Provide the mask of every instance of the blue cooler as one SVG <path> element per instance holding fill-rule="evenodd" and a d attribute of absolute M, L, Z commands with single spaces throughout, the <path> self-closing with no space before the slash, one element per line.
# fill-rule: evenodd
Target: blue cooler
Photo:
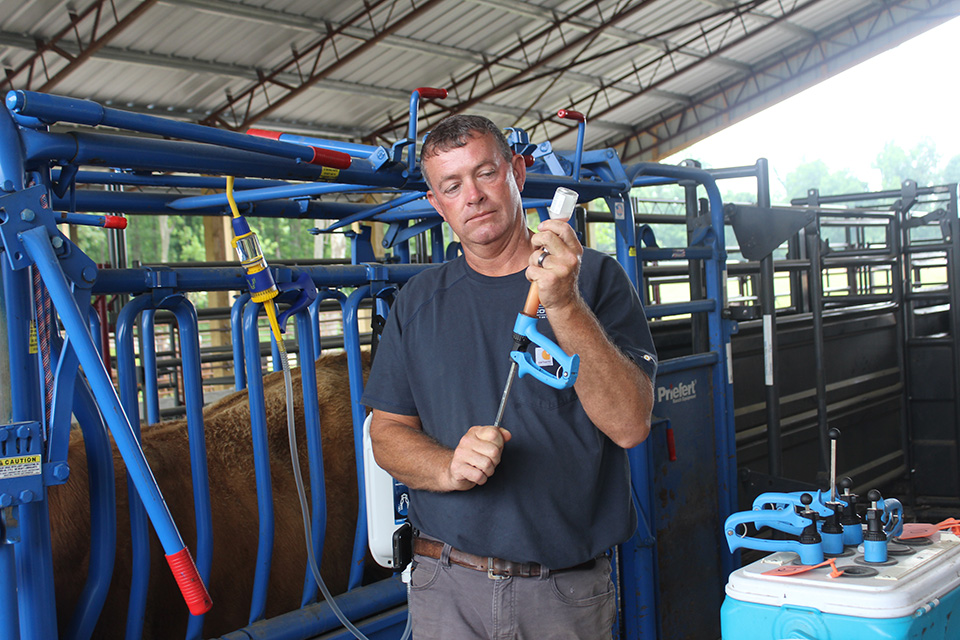
<path fill-rule="evenodd" d="M 814 640 L 947 640 L 960 639 L 960 538 L 948 533 L 939 533 L 930 538 L 890 544 L 888 562 L 882 565 L 864 563 L 862 548 L 848 547 L 844 556 L 836 558 L 837 569 L 845 569 L 845 575 L 829 578 L 829 566 L 793 576 L 771 576 L 762 574 L 783 565 L 793 563 L 799 558 L 794 552 L 778 552 L 734 572 L 726 585 L 726 597 L 721 609 L 722 640 L 780 640 L 791 639 Z"/>

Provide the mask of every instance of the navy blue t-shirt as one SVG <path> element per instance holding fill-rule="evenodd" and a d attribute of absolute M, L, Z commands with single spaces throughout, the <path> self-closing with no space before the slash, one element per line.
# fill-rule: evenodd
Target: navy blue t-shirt
<path fill-rule="evenodd" d="M 553 569 L 575 566 L 628 539 L 636 528 L 626 452 L 593 425 L 585 413 L 574 389 L 555 390 L 527 375 L 515 381 L 501 424 L 512 433 L 495 473 L 484 485 L 449 493 L 412 491 L 409 514 L 414 527 L 463 551 L 520 562 L 536 562 Z M 530 285 L 522 272 L 500 278 L 477 274 L 462 257 L 421 273 L 404 285 L 391 310 L 362 399 L 363 404 L 386 412 L 419 416 L 424 432 L 446 446 L 454 449 L 470 426 L 493 424 L 510 365 L 513 326 Z M 656 355 L 640 300 L 621 266 L 607 255 L 585 248 L 579 280 L 581 295 L 597 316 L 611 340 L 653 380 L 656 372 Z M 538 321 L 538 330 L 552 340 L 556 340 L 546 320 Z"/>

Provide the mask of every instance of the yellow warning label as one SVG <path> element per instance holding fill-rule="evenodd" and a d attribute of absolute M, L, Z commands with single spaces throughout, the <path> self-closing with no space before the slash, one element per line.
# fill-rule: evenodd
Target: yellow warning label
<path fill-rule="evenodd" d="M 327 167 L 322 167 L 320 178 L 322 180 L 332 180 L 338 177 L 340 173 L 339 169 Z"/>
<path fill-rule="evenodd" d="M 4 479 L 36 475 L 41 475 L 41 454 L 18 456 L 0 458 L 0 479 Z"/>
<path fill-rule="evenodd" d="M 30 323 L 29 334 L 29 341 L 28 350 L 30 354 L 38 354 L 38 345 L 36 325 L 35 321 L 31 319 Z"/>
<path fill-rule="evenodd" d="M 628 255 L 631 257 L 636 257 L 637 255 L 636 247 L 635 246 L 631 246 L 628 251 Z"/>

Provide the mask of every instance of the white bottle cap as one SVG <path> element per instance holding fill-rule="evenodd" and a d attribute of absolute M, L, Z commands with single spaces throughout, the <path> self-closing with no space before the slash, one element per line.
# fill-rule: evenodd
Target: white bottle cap
<path fill-rule="evenodd" d="M 572 214 L 579 197 L 578 193 L 570 189 L 563 187 L 557 187 L 554 197 L 548 209 L 549 219 L 569 220 Z"/>

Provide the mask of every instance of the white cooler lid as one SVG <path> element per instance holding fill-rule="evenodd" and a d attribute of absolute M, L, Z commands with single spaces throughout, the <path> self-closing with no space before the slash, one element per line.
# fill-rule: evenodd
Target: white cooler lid
<path fill-rule="evenodd" d="M 732 573 L 726 588 L 726 595 L 740 601 L 779 607 L 785 605 L 810 607 L 826 613 L 875 619 L 889 619 L 913 615 L 916 611 L 960 585 L 960 538 L 944 532 L 933 545 L 913 547 L 917 553 L 904 556 L 889 556 L 898 562 L 891 566 L 865 565 L 877 568 L 878 576 L 829 578 L 829 566 L 793 576 L 767 576 L 762 573 L 793 562 L 799 557 L 794 552 L 778 552 Z M 852 566 L 866 566 L 855 562 L 855 556 L 836 559 L 837 569 Z M 862 548 L 856 557 L 862 558 Z"/>

